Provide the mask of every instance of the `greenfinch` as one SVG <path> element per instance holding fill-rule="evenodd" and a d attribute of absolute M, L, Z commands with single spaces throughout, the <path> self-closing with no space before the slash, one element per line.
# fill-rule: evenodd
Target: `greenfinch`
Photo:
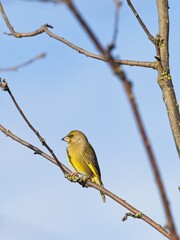
<path fill-rule="evenodd" d="M 72 168 L 76 171 L 75 174 L 79 174 L 83 175 L 88 179 L 89 179 L 93 182 L 101 186 L 103 186 L 103 184 L 101 178 L 101 174 L 100 170 L 95 151 L 89 142 L 86 136 L 82 132 L 77 130 L 74 130 L 70 132 L 63 138 L 61 139 L 66 142 L 67 142 L 67 146 L 66 150 L 67 156 L 68 161 Z M 106 200 L 105 195 L 101 192 L 102 199 L 104 203 Z"/>

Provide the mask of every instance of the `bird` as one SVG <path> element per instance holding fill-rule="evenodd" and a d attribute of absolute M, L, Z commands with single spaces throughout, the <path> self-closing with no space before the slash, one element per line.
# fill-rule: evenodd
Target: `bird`
<path fill-rule="evenodd" d="M 101 179 L 101 174 L 96 154 L 93 148 L 89 142 L 85 134 L 82 132 L 78 130 L 71 130 L 66 136 L 61 139 L 67 143 L 66 153 L 67 159 L 70 165 L 75 171 L 76 172 L 72 174 L 79 174 L 83 175 L 88 179 L 89 179 L 93 182 L 103 187 L 105 187 L 104 186 Z M 106 202 L 106 199 L 104 193 L 100 192 L 103 202 Z"/>

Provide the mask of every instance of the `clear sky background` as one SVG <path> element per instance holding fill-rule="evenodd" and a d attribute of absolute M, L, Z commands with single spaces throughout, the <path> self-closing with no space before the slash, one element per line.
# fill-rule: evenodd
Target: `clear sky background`
<path fill-rule="evenodd" d="M 1 78 L 6 78 L 15 97 L 32 124 L 41 134 L 62 162 L 68 166 L 65 154 L 66 144 L 60 140 L 72 129 L 78 129 L 84 132 L 93 146 L 97 154 L 105 187 L 137 208 L 160 224 L 164 226 L 166 222 L 160 199 L 151 169 L 126 97 L 121 84 L 113 74 L 106 63 L 85 57 L 44 34 L 31 38 L 18 39 L 2 34 L 9 31 L 0 16 L 0 68 L 13 66 L 31 58 L 42 52 L 47 52 L 47 57 L 15 72 L 1 72 Z M 0 240 L 41 240 L 112 239 L 116 240 L 121 239 L 141 240 L 146 239 L 165 239 L 162 235 L 141 220 L 130 219 L 126 222 L 121 222 L 122 216 L 128 211 L 107 197 L 107 203 L 103 204 L 99 193 L 92 189 L 83 189 L 77 184 L 73 184 L 64 179 L 63 175 L 56 166 L 22 146 L 0 134 Z M 135 96 L 147 131 L 151 141 L 177 226 L 180 226 L 179 208 L 180 194 L 177 189 L 180 184 L 180 164 L 174 144 L 165 108 L 157 81 L 157 75 L 156 71 L 134 67 L 123 67 L 129 78 L 133 83 Z M 16 31 L 23 32 L 33 31 L 46 22 L 54 26 L 53 32 L 65 38 L 75 44 L 93 53 L 97 53 L 94 47 L 65 5 L 45 4 L 34 1 L 3 0 L 2 3 L 11 23 Z M 123 3 L 120 14 L 119 29 L 117 48 L 113 51 L 114 55 L 122 59 L 135 60 L 154 61 L 155 51 L 125 1 Z M 75 0 L 76 4 L 104 46 L 110 43 L 112 38 L 114 19 L 114 5 L 112 0 Z M 7 93 L 0 91 L 0 123 L 17 135 L 45 151 L 35 136 L 26 125 L 15 108 Z M 179 15 L 180 1 L 169 1 L 170 7 L 170 63 L 172 77 L 178 100 L 180 99 L 179 64 L 179 57 L 180 47 L 178 43 L 180 20 Z M 137 10 L 152 34 L 156 35 L 158 31 L 156 1 L 133 1 Z"/>

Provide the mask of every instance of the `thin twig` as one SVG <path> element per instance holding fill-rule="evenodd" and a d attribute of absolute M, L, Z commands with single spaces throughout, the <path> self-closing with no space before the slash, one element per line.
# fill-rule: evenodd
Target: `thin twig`
<path fill-rule="evenodd" d="M 139 215 L 139 218 L 144 221 L 146 222 L 153 227 L 162 234 L 169 239 L 170 237 L 168 232 L 160 225 L 131 205 L 126 201 L 119 197 L 103 187 L 96 184 L 88 180 L 86 184 L 87 187 L 91 187 L 98 190 L 102 192 L 121 205 L 136 215 Z M 42 151 L 38 148 L 31 144 L 18 137 L 15 135 L 9 130 L 5 128 L 0 124 L 0 131 L 17 142 L 27 147 L 32 150 L 36 153 L 50 161 L 60 167 L 60 166 L 55 159 L 50 156 Z M 71 171 L 60 162 L 61 165 L 63 169 L 63 172 L 72 173 Z M 138 214 L 141 213 L 141 215 Z"/>
<path fill-rule="evenodd" d="M 114 0 L 115 6 L 114 22 L 114 29 L 112 41 L 113 45 L 116 45 L 116 43 L 118 35 L 118 29 L 119 17 L 121 2 L 118 0 Z"/>
<path fill-rule="evenodd" d="M 33 58 L 26 61 L 22 63 L 12 67 L 2 68 L 0 68 L 0 72 L 16 71 L 20 69 L 21 68 L 33 63 L 38 60 L 44 58 L 46 55 L 46 53 L 42 53 L 40 54 L 39 54 Z"/>
<path fill-rule="evenodd" d="M 127 0 L 127 2 L 129 6 L 133 12 L 139 23 L 142 28 L 148 37 L 150 41 L 154 44 L 155 43 L 155 39 L 151 34 L 144 23 L 134 7 L 130 0 Z"/>
<path fill-rule="evenodd" d="M 32 125 L 25 115 L 17 102 L 8 85 L 6 81 L 2 79 L 0 87 L 5 91 L 8 92 L 8 93 L 12 100 L 15 106 L 22 117 L 30 129 L 33 131 L 40 141 L 44 147 L 48 150 L 55 160 L 57 164 L 64 173 L 65 173 L 64 170 L 63 166 L 61 164 L 56 156 L 53 151 L 46 142 L 45 140 L 39 133 Z"/>
<path fill-rule="evenodd" d="M 112 0 L 114 1 L 115 9 L 114 18 L 114 22 L 113 35 L 112 40 L 110 44 L 108 44 L 107 49 L 109 51 L 110 51 L 115 48 L 117 40 L 118 34 L 118 29 L 119 17 L 120 11 L 119 11 L 121 4 L 122 3 L 118 0 Z"/>
<path fill-rule="evenodd" d="M 0 1 L 0 10 L 3 18 L 7 26 L 12 34 L 13 36 L 15 33 L 15 32 L 7 17 L 5 13 L 2 5 Z"/>

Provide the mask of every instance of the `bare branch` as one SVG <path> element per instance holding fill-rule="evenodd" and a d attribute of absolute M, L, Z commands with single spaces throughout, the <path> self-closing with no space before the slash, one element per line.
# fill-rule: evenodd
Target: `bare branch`
<path fill-rule="evenodd" d="M 114 25 L 113 34 L 112 40 L 110 44 L 109 43 L 107 47 L 108 49 L 106 50 L 110 51 L 115 48 L 118 35 L 118 31 L 119 15 L 120 11 L 119 11 L 121 4 L 122 3 L 118 0 L 113 0 L 115 5 L 114 21 Z"/>
<path fill-rule="evenodd" d="M 49 30 L 49 28 L 53 28 L 51 25 L 47 24 L 42 25 L 40 28 L 32 32 L 26 33 L 22 33 L 14 31 L 5 13 L 1 4 L 0 5 L 0 11 L 2 14 L 5 22 L 11 33 L 6 33 L 7 35 L 11 35 L 17 38 L 30 37 L 32 37 L 40 34 L 45 33 L 49 36 L 63 43 L 74 50 L 81 54 L 83 54 L 88 57 L 107 62 L 107 58 L 103 56 L 91 53 L 75 45 L 62 37 L 59 36 L 53 33 Z M 150 68 L 155 69 L 157 68 L 157 66 L 156 62 L 140 61 L 126 60 L 114 59 L 115 63 L 123 65 L 135 66 L 142 67 Z"/>
<path fill-rule="evenodd" d="M 168 1 L 166 0 L 156 0 L 157 4 L 159 28 L 159 34 L 158 32 L 161 41 L 160 44 L 159 49 L 160 47 L 160 52 L 161 56 L 160 57 L 162 66 L 165 72 L 169 73 L 169 22 L 168 5 Z"/>
<path fill-rule="evenodd" d="M 30 149 L 36 154 L 40 155 L 56 165 L 57 165 L 57 164 L 54 158 L 45 153 L 38 148 L 24 140 L 18 137 L 9 130 L 5 128 L 1 125 L 0 126 L 0 131 L 7 137 L 9 137 L 15 141 L 26 147 Z M 71 171 L 62 164 L 64 168 L 64 169 L 66 172 L 71 173 Z"/>
<path fill-rule="evenodd" d="M 47 24 L 44 25 L 38 29 L 32 32 L 26 33 L 21 33 L 15 32 L 14 28 L 12 26 L 9 21 L 1 3 L 0 1 L 0 11 L 5 22 L 7 26 L 10 31 L 10 33 L 6 33 L 7 35 L 11 35 L 17 38 L 28 37 L 30 37 L 35 36 L 44 32 L 44 26 L 48 28 L 54 28 L 51 25 Z"/>
<path fill-rule="evenodd" d="M 2 68 L 0 68 L 0 72 L 15 71 L 19 70 L 21 68 L 33 63 L 38 60 L 44 58 L 46 55 L 46 53 L 42 53 L 40 54 L 39 54 L 33 58 L 26 61 L 22 63 L 12 67 Z"/>
<path fill-rule="evenodd" d="M 12 36 L 15 32 L 7 17 L 5 13 L 2 5 L 0 1 L 0 11 L 5 22 L 7 26 L 12 34 Z"/>
<path fill-rule="evenodd" d="M 156 68 L 157 70 L 157 62 L 153 62 L 141 61 L 125 60 L 122 60 L 114 59 L 114 62 L 121 65 L 133 66 L 140 67 L 151 68 L 155 70 Z"/>
<path fill-rule="evenodd" d="M 86 184 L 87 187 L 91 187 L 98 190 L 102 192 L 121 205 L 136 215 L 139 215 L 137 214 L 141 213 L 140 219 L 144 221 L 154 228 L 162 234 L 169 239 L 170 238 L 169 234 L 164 228 L 147 216 L 141 212 L 137 209 L 132 206 L 124 200 L 120 198 L 119 197 L 103 187 L 96 184 L 88 180 Z M 27 147 L 48 160 L 60 167 L 56 160 L 33 145 L 27 142 L 13 134 L 10 130 L 8 130 L 5 128 L 0 124 L 0 131 L 17 142 Z M 73 173 L 67 168 L 60 162 L 60 163 L 63 168 L 63 172 L 66 173 Z"/>
<path fill-rule="evenodd" d="M 22 117 L 28 126 L 35 134 L 38 138 L 42 144 L 50 153 L 53 157 L 57 164 L 64 173 L 65 173 L 64 170 L 63 166 L 61 164 L 56 156 L 53 151 L 46 142 L 45 140 L 39 133 L 32 125 L 27 118 L 18 104 L 9 87 L 6 81 L 4 80 L 3 79 L 0 85 L 0 87 L 3 89 L 1 90 L 7 91 L 11 98 L 15 106 Z"/>
<path fill-rule="evenodd" d="M 5 33 L 7 35 L 11 36 L 11 35 L 17 38 L 29 37 L 33 37 L 37 35 L 41 34 L 45 32 L 45 28 L 51 28 L 51 29 L 54 27 L 48 24 L 45 24 L 43 25 L 38 29 L 32 32 L 22 33 L 17 32 Z"/>
<path fill-rule="evenodd" d="M 179 156 L 180 158 L 180 123 L 179 106 L 177 102 L 175 94 L 172 83 L 171 77 L 169 73 L 169 64 L 168 59 L 169 61 L 168 42 L 169 27 L 168 4 L 168 0 L 157 0 L 157 4 L 159 23 L 159 33 L 156 39 L 153 38 L 139 16 L 132 4 L 130 0 L 127 0 L 128 4 L 134 13 L 137 19 L 144 30 L 154 45 L 155 43 L 157 57 L 158 81 L 159 85 L 161 88 L 163 93 L 163 97 L 167 110 L 175 142 Z M 170 210 L 169 205 L 164 188 L 164 187 L 160 178 L 158 169 L 156 163 L 152 161 L 152 166 L 156 179 L 163 204 L 170 231 L 174 239 L 178 239 L 172 215 Z"/>
<path fill-rule="evenodd" d="M 142 20 L 134 7 L 130 0 L 127 0 L 127 2 L 129 6 L 133 12 L 139 23 L 146 34 L 151 42 L 154 44 L 155 43 L 155 39 L 151 34 Z"/>
<path fill-rule="evenodd" d="M 169 31 L 169 27 L 168 0 L 156 0 L 157 4 L 158 16 L 159 28 L 159 32 L 156 38 L 153 38 L 139 16 L 132 4 L 130 0 L 127 0 L 128 4 L 131 8 L 138 20 L 140 24 L 146 33 L 154 45 L 155 43 L 156 53 L 158 74 L 158 83 L 161 89 L 163 94 L 163 98 L 167 111 L 171 128 L 172 133 L 174 138 L 174 140 L 179 157 L 180 159 L 180 120 L 179 105 L 177 101 L 175 92 L 173 86 L 172 79 L 170 74 L 169 61 L 169 51 L 168 47 Z"/>
<path fill-rule="evenodd" d="M 179 105 L 177 101 L 175 92 L 173 86 L 171 75 L 170 76 L 169 59 L 168 39 L 169 37 L 169 22 L 168 5 L 168 1 L 166 0 L 157 0 L 157 5 L 159 24 L 159 33 L 160 43 L 157 49 L 159 55 L 158 70 L 158 83 L 162 91 L 163 97 L 164 102 L 166 107 L 172 132 L 177 150 L 180 159 L 180 122 Z"/>
<path fill-rule="evenodd" d="M 180 120 L 179 107 L 174 90 L 172 80 L 170 75 L 169 60 L 169 46 L 168 42 L 169 34 L 169 20 L 168 5 L 168 1 L 166 0 L 157 0 L 158 19 L 159 27 L 159 31 L 158 35 L 160 39 L 157 51 L 158 51 L 159 56 L 158 73 L 158 83 L 162 91 L 164 103 L 165 103 L 173 135 L 176 146 L 179 156 L 180 158 Z M 164 199 L 165 210 L 168 223 L 168 227 L 170 230 L 171 235 L 173 240 L 178 240 L 178 237 L 175 226 L 169 206 L 167 199 Z"/>
<path fill-rule="evenodd" d="M 105 62 L 109 62 L 108 61 L 107 57 L 91 53 L 87 51 L 82 48 L 81 48 L 76 45 L 75 45 L 62 37 L 59 36 L 51 32 L 48 28 L 44 27 L 44 32 L 45 32 L 51 37 L 63 43 L 74 50 L 81 54 L 83 54 L 88 57 L 95 58 L 93 59 L 101 60 Z M 115 63 L 123 65 L 136 66 L 141 67 L 145 67 L 155 69 L 157 69 L 157 65 L 156 62 L 138 61 L 129 60 L 125 60 L 115 59 Z"/>
<path fill-rule="evenodd" d="M 114 45 L 116 45 L 116 42 L 118 34 L 118 29 L 119 17 L 121 2 L 118 0 L 114 0 L 115 6 L 114 22 L 114 31 L 112 41 L 112 45 L 116 46 Z"/>

